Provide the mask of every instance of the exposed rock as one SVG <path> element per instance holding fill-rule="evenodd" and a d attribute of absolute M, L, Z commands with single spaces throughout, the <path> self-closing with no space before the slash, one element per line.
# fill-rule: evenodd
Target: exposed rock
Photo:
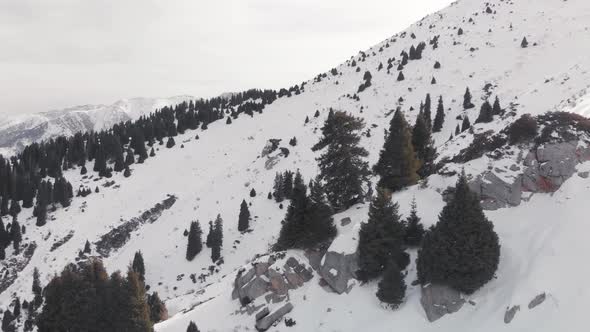
<path fill-rule="evenodd" d="M 270 265 L 270 264 L 262 262 L 255 264 L 255 272 L 257 276 L 260 276 L 266 273 L 267 272 Z"/>
<path fill-rule="evenodd" d="M 263 149 L 261 153 L 261 156 L 264 157 L 275 151 L 279 146 L 281 139 L 269 139 Z"/>
<path fill-rule="evenodd" d="M 74 235 L 74 231 L 72 229 L 65 237 L 53 243 L 50 249 L 50 252 L 53 252 L 64 244 L 68 242 L 73 236 Z"/>
<path fill-rule="evenodd" d="M 263 309 L 257 313 L 256 314 L 255 318 L 256 320 L 257 321 L 268 315 L 270 312 L 268 308 L 269 307 L 264 307 L 264 309 Z"/>
<path fill-rule="evenodd" d="M 249 303 L 259 297 L 263 295 L 268 291 L 269 287 L 269 283 L 261 277 L 255 277 L 254 279 L 244 286 L 238 290 L 238 294 L 240 301 L 240 303 L 245 304 Z"/>
<path fill-rule="evenodd" d="M 287 303 L 271 314 L 264 317 L 256 322 L 256 329 L 259 331 L 265 331 L 269 329 L 274 323 L 283 317 L 283 316 L 292 311 L 293 307 L 292 303 Z"/>
<path fill-rule="evenodd" d="M 340 224 L 341 222 L 341 226 L 346 226 L 350 224 L 351 222 L 351 218 L 347 217 L 346 217 L 342 219 L 341 218 Z"/>
<path fill-rule="evenodd" d="M 545 301 L 546 297 L 546 293 L 542 293 L 538 295 L 528 304 L 528 308 L 531 309 L 532 309 L 541 304 Z"/>
<path fill-rule="evenodd" d="M 265 169 L 267 170 L 271 170 L 280 160 L 280 156 L 278 155 L 274 156 L 269 156 L 267 160 L 265 162 Z"/>
<path fill-rule="evenodd" d="M 287 283 L 286 283 L 285 279 L 282 274 L 279 273 L 272 269 L 269 272 L 270 286 L 270 290 L 274 293 L 280 295 L 286 295 L 288 291 Z"/>
<path fill-rule="evenodd" d="M 2 272 L 0 275 L 0 294 L 10 287 L 16 280 L 20 272 L 22 272 L 29 263 L 37 247 L 36 242 L 32 242 L 26 245 L 26 247 L 21 255 L 13 255 L 9 258 L 5 259 L 3 263 L 3 267 L 0 271 Z"/>
<path fill-rule="evenodd" d="M 319 270 L 321 263 L 322 258 L 324 254 L 322 251 L 318 250 L 305 250 L 305 255 L 308 259 L 309 263 L 314 270 Z"/>
<path fill-rule="evenodd" d="M 582 172 L 578 172 L 578 176 L 585 179 L 589 177 L 590 176 L 590 172 L 589 171 L 586 171 Z"/>
<path fill-rule="evenodd" d="M 512 184 L 506 183 L 492 172 L 488 171 L 476 177 L 476 179 L 468 184 L 470 189 L 480 195 L 481 202 L 483 209 L 494 210 L 508 206 L 516 206 L 520 204 L 522 193 L 520 184 L 518 181 Z"/>
<path fill-rule="evenodd" d="M 516 314 L 520 309 L 520 307 L 519 305 L 515 305 L 509 309 L 507 307 L 504 318 L 504 323 L 508 324 L 512 321 Z"/>
<path fill-rule="evenodd" d="M 430 284 L 421 288 L 421 297 L 420 302 L 425 311 L 427 318 L 430 322 L 436 321 L 444 315 L 454 313 L 461 309 L 465 302 L 465 300 L 461 298 L 460 292 L 447 286 Z"/>
<path fill-rule="evenodd" d="M 319 270 L 319 273 L 322 277 L 330 286 L 333 289 L 339 294 L 350 291 L 349 285 L 349 281 L 356 278 L 355 272 L 358 270 L 358 257 L 356 253 L 346 255 L 330 251 L 325 254 Z M 336 274 L 331 272 L 336 271 Z"/>

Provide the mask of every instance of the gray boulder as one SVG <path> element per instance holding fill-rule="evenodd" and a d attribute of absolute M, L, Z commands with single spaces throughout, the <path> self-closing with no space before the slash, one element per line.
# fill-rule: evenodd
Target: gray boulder
<path fill-rule="evenodd" d="M 541 293 L 531 300 L 532 301 L 528 304 L 528 308 L 531 309 L 532 309 L 541 304 L 545 301 L 546 297 L 546 295 L 545 293 Z"/>
<path fill-rule="evenodd" d="M 265 331 L 269 329 L 273 324 L 284 316 L 288 313 L 292 311 L 293 307 L 292 303 L 287 303 L 271 314 L 270 314 L 262 318 L 256 322 L 256 329 L 259 331 Z"/>
<path fill-rule="evenodd" d="M 444 315 L 454 313 L 461 309 L 465 302 L 465 300 L 461 298 L 460 292 L 447 286 L 430 284 L 421 288 L 421 297 L 420 302 L 430 323 L 439 319 Z"/>
<path fill-rule="evenodd" d="M 257 313 L 256 313 L 255 317 L 256 321 L 257 321 L 268 315 L 270 312 L 268 308 L 269 307 L 264 307 L 264 309 L 263 309 Z"/>
<path fill-rule="evenodd" d="M 251 281 L 247 284 L 238 290 L 238 296 L 240 300 L 240 303 L 244 304 L 249 303 L 261 296 L 267 292 L 269 288 L 269 283 L 261 277 L 256 277 Z"/>
<path fill-rule="evenodd" d="M 479 194 L 483 208 L 489 210 L 494 210 L 509 206 L 516 206 L 520 204 L 522 194 L 519 180 L 511 184 L 505 182 L 501 179 L 493 172 L 488 171 L 476 177 L 474 181 L 470 182 L 469 186 L 472 191 Z"/>
<path fill-rule="evenodd" d="M 350 224 L 351 222 L 351 218 L 347 217 L 346 217 L 342 219 L 341 218 L 340 224 L 341 222 L 341 226 L 346 226 Z"/>
<path fill-rule="evenodd" d="M 507 307 L 507 309 L 504 316 L 504 323 L 508 324 L 512 321 L 516 314 L 520 309 L 520 307 L 519 305 L 515 305 L 509 309 Z"/>
<path fill-rule="evenodd" d="M 331 288 L 339 294 L 350 291 L 349 286 L 349 281 L 356 278 L 356 272 L 358 269 L 358 256 L 356 253 L 345 255 L 345 254 L 328 251 L 323 258 L 323 263 L 320 267 L 319 272 L 321 276 Z"/>

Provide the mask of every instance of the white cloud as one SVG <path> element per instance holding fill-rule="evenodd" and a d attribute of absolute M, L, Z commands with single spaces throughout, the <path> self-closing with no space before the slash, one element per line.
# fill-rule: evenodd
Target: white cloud
<path fill-rule="evenodd" d="M 0 92 L 0 113 L 36 112 L 85 103 L 110 103 L 121 98 L 140 96 L 166 96 L 180 94 L 211 96 L 222 92 L 253 88 L 278 88 L 298 83 L 334 66 L 356 53 L 384 39 L 425 15 L 448 4 L 451 0 L 415 0 L 410 3 L 390 0 L 300 0 L 294 1 L 272 0 L 223 0 L 211 1 L 175 0 L 1 0 L 0 5 Z"/>

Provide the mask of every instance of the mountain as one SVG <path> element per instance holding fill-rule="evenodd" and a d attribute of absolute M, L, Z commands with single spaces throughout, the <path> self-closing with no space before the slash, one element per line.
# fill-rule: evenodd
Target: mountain
<path fill-rule="evenodd" d="M 111 178 L 100 178 L 93 171 L 81 176 L 79 167 L 63 172 L 74 188 L 100 189 L 85 197 L 75 197 L 69 207 L 51 210 L 46 226 L 36 227 L 32 208 L 23 209 L 17 220 L 26 227 L 22 246 L 29 249 L 17 254 L 8 246 L 0 271 L 0 308 L 7 309 L 16 296 L 30 300 L 33 271 L 37 266 L 44 286 L 68 264 L 88 259 L 79 253 L 88 239 L 92 255 L 101 258 L 109 272 L 126 270 L 138 250 L 143 254 L 149 292 L 157 292 L 167 306 L 169 318 L 153 327 L 159 332 L 185 331 L 191 320 L 203 331 L 255 331 L 256 315 L 268 308 L 270 313 L 258 325 L 280 318 L 271 331 L 529 331 L 584 331 L 589 267 L 581 261 L 590 248 L 585 204 L 590 190 L 590 121 L 584 117 L 590 114 L 590 33 L 590 2 L 583 0 L 460 1 L 427 17 L 315 78 L 279 93 L 280 97 L 251 116 L 236 111 L 247 102 L 226 106 L 225 115 L 234 114 L 230 125 L 221 120 L 176 136 L 174 148 L 154 143 L 155 156 L 130 166 L 131 177 L 115 172 Z M 354 278 L 359 228 L 367 219 L 369 205 L 366 201 L 334 215 L 338 235 L 324 251 L 291 250 L 278 254 L 269 250 L 277 240 L 289 201 L 280 204 L 268 198 L 277 172 L 300 170 L 306 182 L 318 175 L 317 160 L 323 151 L 312 151 L 331 108 L 361 117 L 366 124 L 360 144 L 370 152 L 367 161 L 372 166 L 377 162 L 394 110 L 401 110 L 412 125 L 427 94 L 431 97 L 433 118 L 441 95 L 446 119 L 440 132 L 433 135 L 438 154 L 433 175 L 391 196 L 406 217 L 414 197 L 425 228 L 434 225 L 460 173 L 465 171 L 471 189 L 479 194 L 488 219 L 492 221 L 500 242 L 500 263 L 493 279 L 471 295 L 437 290 L 436 285 L 416 285 L 416 249 L 409 249 L 410 263 L 404 274 L 407 287 L 404 303 L 396 310 L 384 309 L 375 295 L 379 282 L 362 283 Z M 218 215 L 223 219 L 223 263 L 213 264 L 207 247 L 191 261 L 186 260 L 187 232 L 192 221 L 198 221 L 205 234 Z M 531 114 L 536 131 L 526 140 L 515 140 L 514 125 L 525 114 Z M 475 123 L 483 103 L 498 98 L 502 109 L 490 122 Z M 252 218 L 249 233 L 237 231 L 241 200 L 247 201 Z M 409 53 L 424 41 L 422 55 L 401 66 L 403 52 Z M 469 87 L 475 107 L 464 109 L 464 92 Z M 456 134 L 455 129 L 468 116 L 473 126 Z M 23 318 L 14 324 L 22 329 Z M 297 145 L 287 144 L 295 136 Z M 373 187 L 379 178 L 371 176 Z"/>
<path fill-rule="evenodd" d="M 130 120 L 135 120 L 142 116 L 150 113 L 165 106 L 173 105 L 195 98 L 190 96 L 177 96 L 169 98 L 134 98 L 120 100 L 110 105 L 82 105 L 59 110 L 21 115 L 13 115 L 0 118 L 0 154 L 11 155 L 19 151 L 28 144 L 50 139 L 62 135 L 71 136 L 78 132 L 98 131 L 109 128 L 118 123 Z"/>

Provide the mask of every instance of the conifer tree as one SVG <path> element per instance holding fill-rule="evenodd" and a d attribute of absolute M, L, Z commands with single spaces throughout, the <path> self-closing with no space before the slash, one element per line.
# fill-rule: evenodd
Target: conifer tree
<path fill-rule="evenodd" d="M 138 274 L 131 269 L 129 269 L 127 274 L 126 287 L 125 291 L 129 297 L 129 306 L 128 310 L 129 318 L 128 327 L 127 331 L 140 332 L 149 331 L 153 331 L 149 313 L 149 308 L 146 301 L 145 288 L 143 284 L 140 280 Z"/>
<path fill-rule="evenodd" d="M 89 241 L 87 240 L 85 244 L 85 246 L 83 252 L 86 254 L 90 254 L 91 252 L 91 246 Z"/>
<path fill-rule="evenodd" d="M 192 221 L 190 227 L 188 237 L 188 241 L 186 254 L 186 258 L 188 261 L 192 261 L 196 255 L 200 253 L 202 249 L 202 242 L 201 238 L 202 234 L 202 231 L 198 222 Z"/>
<path fill-rule="evenodd" d="M 20 244 L 22 240 L 21 229 L 16 217 L 14 217 L 11 226 L 10 230 L 10 234 L 13 245 L 14 250 L 17 255 L 20 251 Z"/>
<path fill-rule="evenodd" d="M 375 173 L 381 177 L 378 186 L 384 188 L 394 191 L 397 191 L 409 185 L 415 184 L 418 179 L 419 162 L 416 158 L 412 141 L 412 136 L 408 125 L 401 111 L 397 109 L 390 123 L 389 133 L 380 154 L 378 162 L 373 168 Z"/>
<path fill-rule="evenodd" d="M 249 229 L 250 213 L 248 207 L 248 206 L 245 200 L 243 200 L 241 204 L 240 209 L 238 224 L 238 231 L 243 232 Z"/>
<path fill-rule="evenodd" d="M 367 222 L 362 224 L 359 232 L 358 255 L 359 277 L 363 280 L 370 280 L 378 277 L 382 273 L 388 262 L 392 260 L 396 262 L 402 258 L 403 230 L 398 211 L 398 205 L 391 202 L 391 193 L 387 189 L 377 188 L 377 195 L 373 200 L 369 208 L 369 217 Z"/>
<path fill-rule="evenodd" d="M 277 241 L 273 248 L 276 251 L 280 251 L 292 248 L 301 248 L 302 246 L 301 241 L 305 235 L 304 223 L 305 213 L 308 201 L 306 198 L 307 189 L 303 181 L 301 174 L 297 171 L 295 176 L 292 197 L 285 218 L 282 223 L 282 227 Z"/>
<path fill-rule="evenodd" d="M 152 147 L 150 151 L 150 152 L 149 156 L 151 157 L 155 157 L 156 153 L 155 155 L 155 151 L 153 147 Z"/>
<path fill-rule="evenodd" d="M 282 174 L 277 172 L 274 181 L 273 191 L 276 202 L 281 202 L 283 201 L 285 197 L 284 182 L 283 176 Z"/>
<path fill-rule="evenodd" d="M 39 307 L 43 300 L 42 295 L 42 288 L 40 282 L 40 276 L 37 267 L 35 267 L 33 273 L 32 291 L 34 295 L 34 301 L 30 304 L 33 305 L 34 303 L 34 307 Z"/>
<path fill-rule="evenodd" d="M 15 317 L 19 317 L 21 313 L 21 303 L 19 298 L 17 297 L 15 300 L 14 308 L 13 309 L 13 313 Z"/>
<path fill-rule="evenodd" d="M 488 123 L 493 121 L 493 109 L 491 104 L 486 100 L 481 106 L 479 115 L 475 122 L 476 123 Z"/>
<path fill-rule="evenodd" d="M 228 116 L 226 122 L 227 126 L 228 125 L 232 123 L 231 116 Z"/>
<path fill-rule="evenodd" d="M 249 195 L 251 196 L 249 197 L 254 197 L 256 196 L 256 192 L 254 188 L 252 188 Z"/>
<path fill-rule="evenodd" d="M 132 270 L 137 273 L 138 277 L 139 277 L 140 281 L 145 282 L 145 267 L 143 257 L 141 251 L 137 251 L 134 256 L 134 258 L 132 264 Z"/>
<path fill-rule="evenodd" d="M 12 199 L 9 210 L 9 214 L 13 217 L 15 217 L 21 212 L 21 208 L 19 203 L 16 199 Z"/>
<path fill-rule="evenodd" d="M 427 94 L 426 97 L 424 104 L 424 110 L 423 115 L 427 128 L 429 132 L 432 130 L 432 124 L 431 105 L 431 99 L 430 94 Z"/>
<path fill-rule="evenodd" d="M 528 46 L 528 42 L 526 38 L 527 37 L 523 37 L 522 41 L 521 42 L 521 47 L 523 48 L 527 48 Z"/>
<path fill-rule="evenodd" d="M 148 295 L 147 299 L 147 303 L 149 308 L 150 320 L 155 323 L 168 319 L 168 312 L 166 307 L 164 303 L 160 298 L 157 292 L 155 292 L 151 295 Z"/>
<path fill-rule="evenodd" d="M 405 77 L 402 71 L 400 69 L 397 79 L 397 81 L 402 81 L 406 78 Z"/>
<path fill-rule="evenodd" d="M 434 147 L 434 143 L 431 136 L 431 133 L 424 118 L 423 113 L 419 113 L 416 119 L 416 122 L 412 130 L 412 144 L 420 163 L 420 167 L 417 173 L 421 175 L 426 175 L 429 171 L 431 165 L 435 158 L 436 150 Z"/>
<path fill-rule="evenodd" d="M 191 320 L 187 328 L 186 332 L 200 332 L 196 324 L 192 321 Z"/>
<path fill-rule="evenodd" d="M 411 204 L 411 210 L 410 214 L 406 220 L 406 227 L 405 231 L 404 240 L 405 245 L 410 247 L 414 247 L 419 246 L 425 231 L 420 218 L 417 213 L 417 205 L 414 197 Z"/>
<path fill-rule="evenodd" d="M 166 148 L 171 148 L 175 146 L 175 141 L 173 137 L 169 137 L 166 144 Z"/>
<path fill-rule="evenodd" d="M 123 173 L 124 177 L 126 177 L 127 178 L 131 176 L 131 172 L 129 167 L 127 166 L 126 166 L 124 171 L 124 175 Z"/>
<path fill-rule="evenodd" d="M 218 261 L 221 257 L 221 252 L 223 241 L 223 221 L 219 213 L 214 224 L 213 231 L 212 244 L 211 249 L 212 247 L 211 258 L 214 263 Z"/>
<path fill-rule="evenodd" d="M 366 183 L 369 172 L 367 162 L 363 159 L 369 155 L 363 147 L 359 146 L 360 138 L 360 131 L 365 127 L 362 119 L 351 116 L 344 112 L 336 112 L 326 120 L 322 130 L 323 136 L 313 148 L 326 147 L 322 155 L 317 159 L 320 170 L 320 180 L 325 182 L 324 190 L 332 207 L 338 211 L 349 207 L 361 201 L 364 195 L 363 184 Z"/>
<path fill-rule="evenodd" d="M 433 124 L 433 128 L 432 131 L 435 132 L 440 132 L 444 123 L 445 116 L 443 102 L 442 96 L 440 96 L 438 102 L 437 110 Z"/>
<path fill-rule="evenodd" d="M 214 235 L 213 221 L 209 221 L 209 229 L 208 234 L 206 238 L 206 246 L 209 248 L 213 247 L 212 246 Z"/>
<path fill-rule="evenodd" d="M 494 115 L 501 115 L 503 111 L 500 105 L 500 102 L 498 96 L 496 96 L 492 109 L 493 116 Z"/>
<path fill-rule="evenodd" d="M 464 95 L 463 108 L 466 110 L 475 107 L 475 105 L 471 103 L 472 96 L 468 87 L 467 87 Z"/>
<path fill-rule="evenodd" d="M 472 293 L 492 279 L 498 267 L 500 252 L 499 239 L 493 228 L 493 224 L 484 215 L 478 196 L 469 189 L 465 173 L 463 173 L 456 184 L 453 197 L 445 206 L 440 214 L 438 223 L 425 234 L 422 243 L 422 248 L 418 254 L 417 267 L 419 281 L 423 284 L 432 282 L 446 285 L 468 294 Z"/>
<path fill-rule="evenodd" d="M 471 124 L 469 119 L 468 116 L 464 116 L 461 127 L 461 132 L 463 132 L 467 130 L 471 127 Z"/>
<path fill-rule="evenodd" d="M 391 261 L 386 268 L 381 281 L 379 282 L 377 296 L 379 300 L 391 309 L 397 309 L 402 304 L 405 297 L 406 286 L 403 274 L 395 262 Z"/>
<path fill-rule="evenodd" d="M 461 132 L 460 124 L 457 124 L 456 128 L 455 129 L 455 136 L 459 135 Z"/>

